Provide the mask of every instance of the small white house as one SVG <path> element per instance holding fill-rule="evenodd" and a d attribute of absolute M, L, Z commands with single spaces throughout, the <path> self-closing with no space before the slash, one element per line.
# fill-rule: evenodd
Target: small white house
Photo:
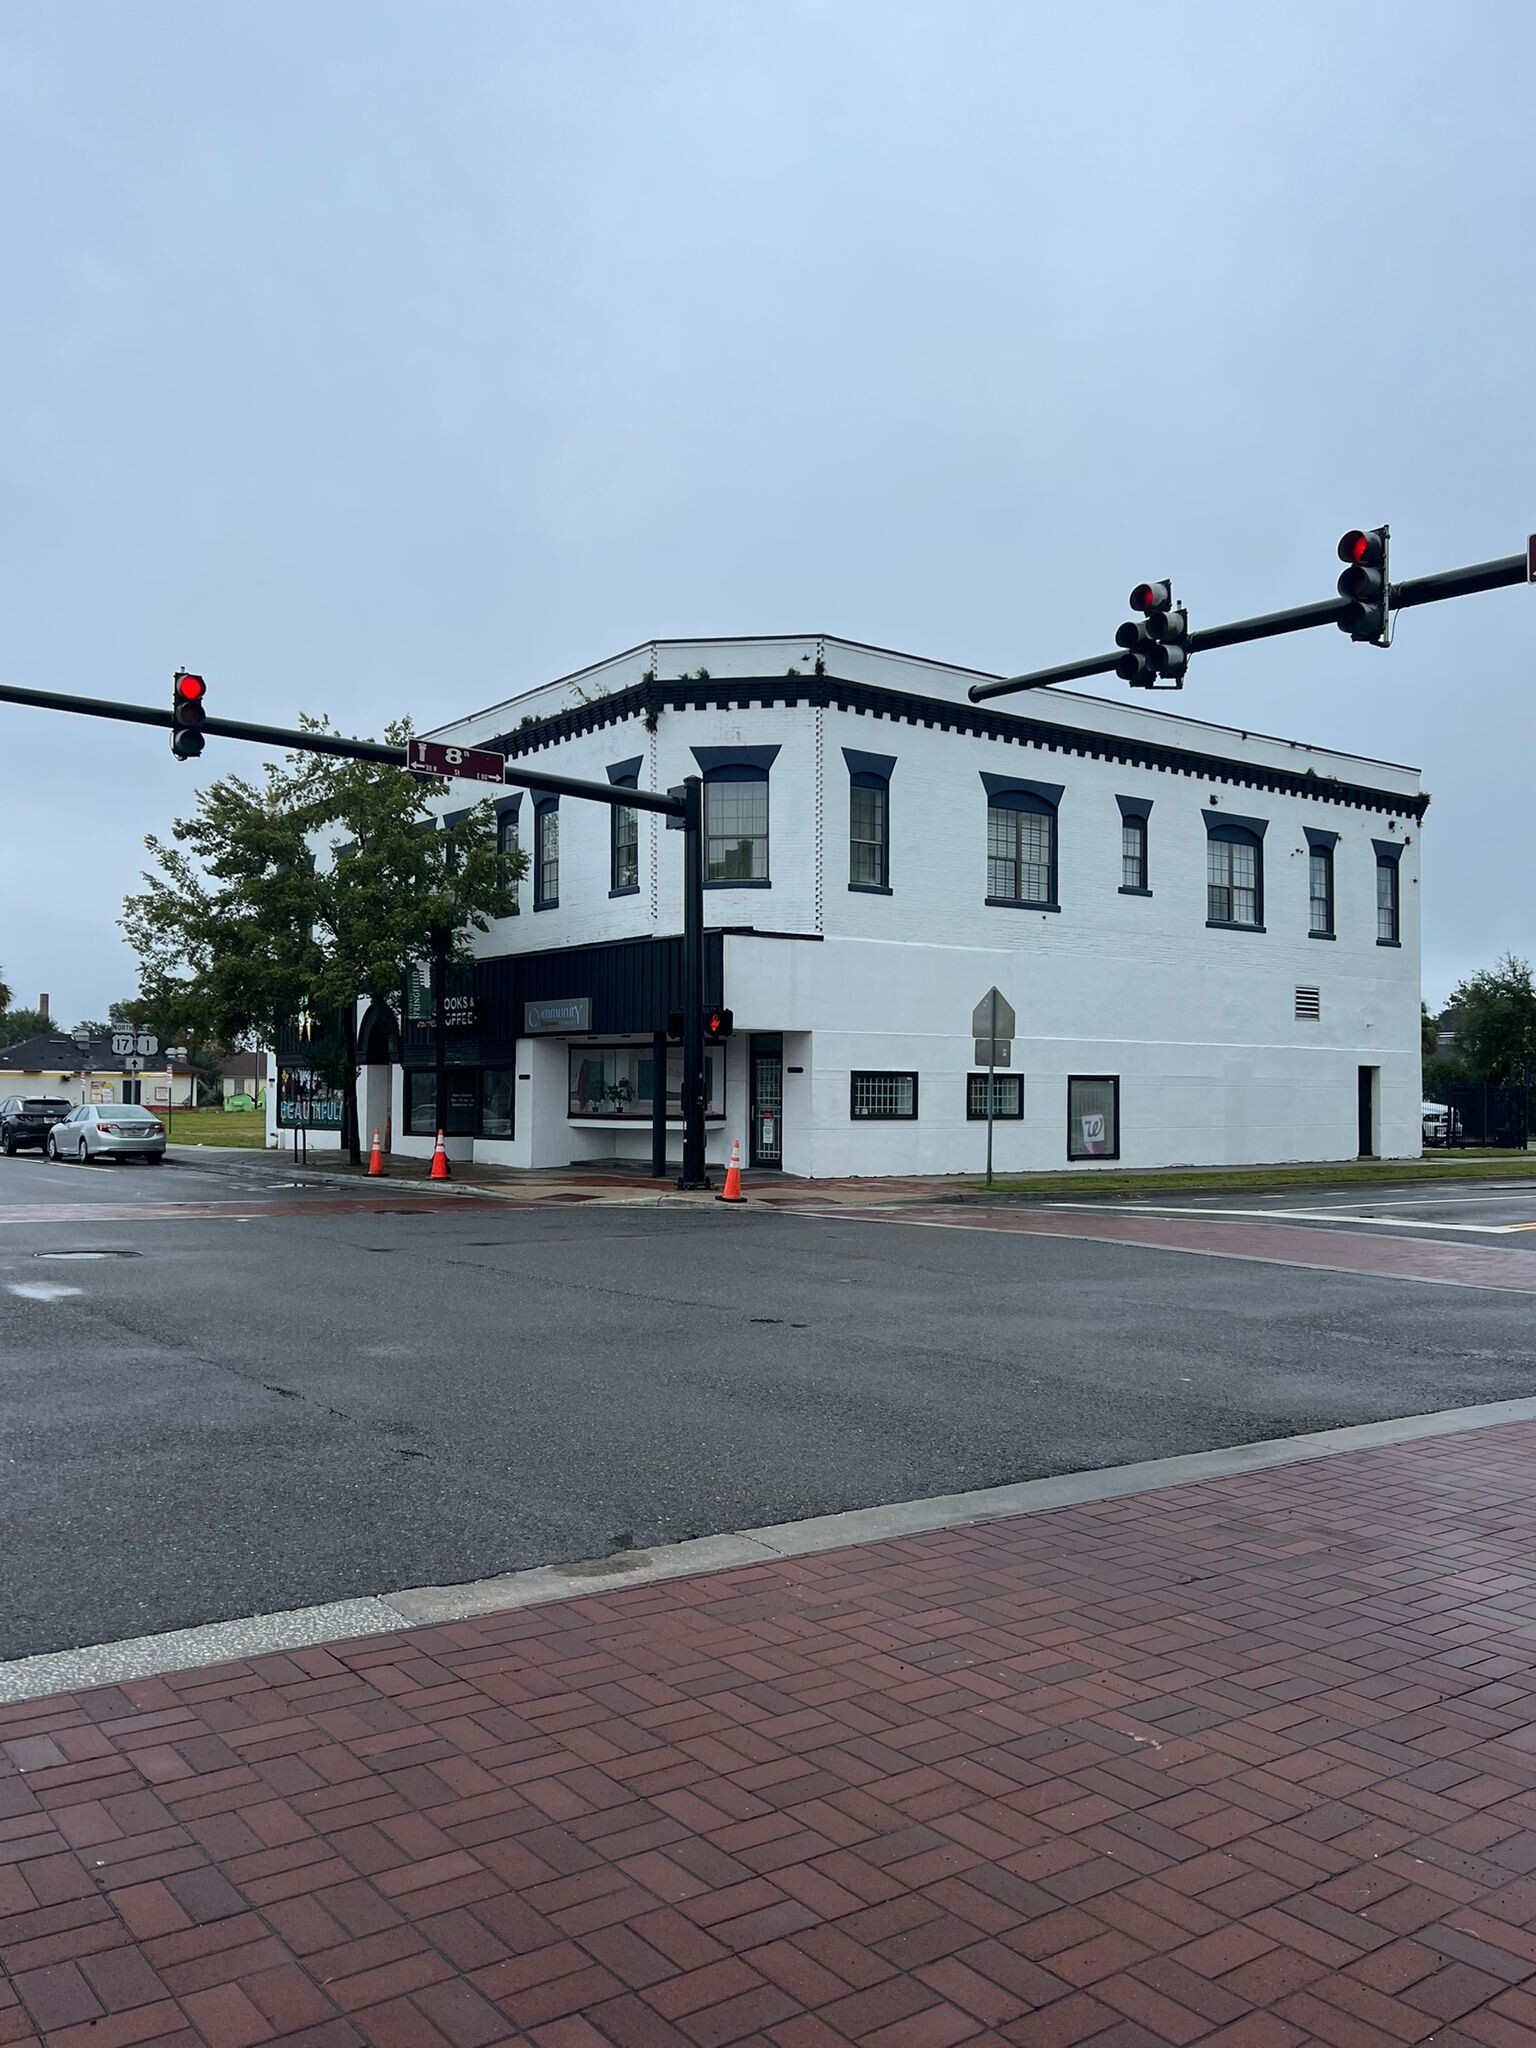
<path fill-rule="evenodd" d="M 750 1164 L 805 1176 L 975 1172 L 984 1162 L 987 1083 L 972 1030 L 973 1010 L 995 985 L 1018 1019 L 993 1095 L 996 1166 L 1007 1172 L 1416 1155 L 1420 1149 L 1419 834 L 1427 802 L 1414 769 L 1179 717 L 1161 706 L 1051 690 L 976 708 L 965 695 L 978 673 L 829 637 L 653 642 L 440 727 L 439 740 L 502 749 L 518 766 L 663 792 L 694 773 L 705 779 L 708 1000 L 734 1012 L 734 1036 L 709 1050 L 709 1160 L 722 1165 L 737 1137 Z M 648 1156 L 655 1087 L 676 1095 L 681 1057 L 657 1040 L 680 1001 L 682 837 L 656 816 L 511 788 L 492 796 L 503 844 L 529 852 L 517 913 L 475 940 L 476 966 L 454 982 L 448 1104 L 435 1105 L 430 1005 L 372 1006 L 361 1021 L 360 1122 L 390 1131 L 396 1151 L 427 1151 L 441 1119 L 454 1155 L 529 1167 Z M 440 810 L 462 810 L 478 793 L 456 784 Z"/>
<path fill-rule="evenodd" d="M 42 1033 L 0 1051 L 0 1098 L 11 1094 L 44 1095 L 69 1101 L 73 1105 L 139 1102 L 151 1109 L 186 1107 L 194 1101 L 198 1070 L 163 1053 L 145 1062 L 139 1071 L 129 1071 L 123 1056 L 113 1053 L 109 1036 L 79 1038 L 63 1031 Z"/>

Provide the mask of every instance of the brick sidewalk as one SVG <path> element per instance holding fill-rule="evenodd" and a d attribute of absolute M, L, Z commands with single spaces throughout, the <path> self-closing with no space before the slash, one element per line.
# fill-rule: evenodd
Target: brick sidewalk
<path fill-rule="evenodd" d="M 476 2048 L 523 2039 L 543 2048 L 789 2048 L 1204 2043 L 1240 2048 L 1536 2043 L 1536 1428 L 1522 1423 L 1174 1489 L 0 1709 L 0 2042 L 75 2048 L 304 2042 L 312 2048 Z"/>

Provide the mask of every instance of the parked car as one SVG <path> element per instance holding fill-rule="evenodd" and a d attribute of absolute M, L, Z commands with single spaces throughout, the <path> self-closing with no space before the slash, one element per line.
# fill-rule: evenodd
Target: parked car
<path fill-rule="evenodd" d="M 70 1113 L 71 1105 L 66 1099 L 13 1096 L 0 1103 L 0 1148 L 8 1158 L 21 1148 L 45 1149 L 48 1132 Z"/>
<path fill-rule="evenodd" d="M 105 1157 L 139 1157 L 157 1164 L 163 1159 L 166 1141 L 164 1126 L 152 1113 L 136 1104 L 108 1104 L 80 1106 L 48 1131 L 46 1147 L 50 1160 L 75 1159 L 84 1165 Z"/>

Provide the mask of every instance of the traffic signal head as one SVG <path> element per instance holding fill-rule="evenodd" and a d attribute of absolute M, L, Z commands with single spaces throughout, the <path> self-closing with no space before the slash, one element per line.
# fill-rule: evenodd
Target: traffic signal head
<path fill-rule="evenodd" d="M 1389 564 L 1389 528 L 1352 530 L 1341 537 L 1337 552 L 1345 567 L 1336 584 L 1340 597 L 1347 600 L 1347 608 L 1336 623 L 1355 640 L 1386 644 L 1388 621 Z"/>
<path fill-rule="evenodd" d="M 206 715 L 203 701 L 207 687 L 202 676 L 178 669 L 175 673 L 173 688 L 173 724 L 171 732 L 171 749 L 178 760 L 194 758 L 202 753 L 205 743 L 202 729 Z"/>
<path fill-rule="evenodd" d="M 708 1043 L 718 1043 L 732 1036 L 734 1026 L 733 1013 L 728 1009 L 718 1007 L 707 1011 L 705 1021 L 705 1038 Z"/>
<path fill-rule="evenodd" d="M 1145 616 L 1125 622 L 1116 632 L 1116 644 L 1126 651 L 1115 664 L 1116 676 L 1136 687 L 1181 687 L 1188 660 L 1188 611 L 1175 604 L 1169 580 L 1138 584 L 1130 594 L 1130 604 Z"/>

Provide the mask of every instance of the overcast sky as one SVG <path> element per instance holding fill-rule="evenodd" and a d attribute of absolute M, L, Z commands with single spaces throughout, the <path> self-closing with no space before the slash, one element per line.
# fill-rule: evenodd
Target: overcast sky
<path fill-rule="evenodd" d="M 401 711 L 431 724 L 655 635 L 827 631 L 984 668 L 1024 669 L 1107 646 L 1133 580 L 1171 572 L 1198 625 L 1332 594 L 1340 532 L 1389 519 L 1399 577 L 1514 552 L 1536 524 L 1536 10 L 1525 0 L 1045 5 L 1032 0 L 683 0 L 386 5 L 383 0 L 76 0 L 69 6 L 0 7 L 0 679 L 160 704 L 178 661 L 207 673 L 211 711 L 288 723 L 307 709 L 370 735 Z M 1507 948 L 1536 954 L 1530 841 L 1536 591 L 1517 588 L 1403 615 L 1392 652 L 1354 647 L 1333 629 L 1196 659 L 1178 710 L 1422 766 L 1433 799 L 1424 840 L 1424 979 L 1430 1000 Z M 135 989 L 134 961 L 115 925 L 143 845 L 246 750 L 212 741 L 200 765 L 176 765 L 164 734 L 0 707 L 0 964 L 22 1002 L 46 988 L 66 1024 Z"/>

